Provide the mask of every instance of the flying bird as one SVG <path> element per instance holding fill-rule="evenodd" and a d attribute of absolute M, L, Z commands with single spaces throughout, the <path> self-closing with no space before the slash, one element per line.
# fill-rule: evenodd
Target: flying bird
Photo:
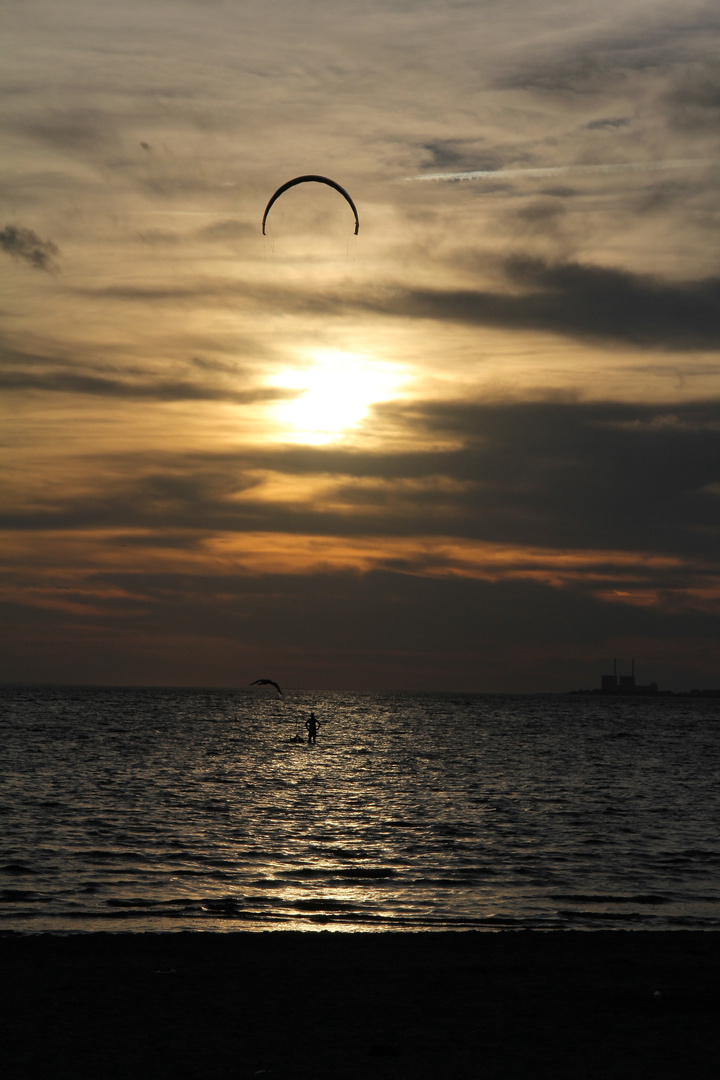
<path fill-rule="evenodd" d="M 279 685 L 274 680 L 263 678 L 252 681 L 249 685 L 271 685 L 276 688 L 279 694 L 283 697 L 283 693 Z"/>
<path fill-rule="evenodd" d="M 355 222 L 355 232 L 357 236 L 359 229 L 359 219 L 356 207 L 348 192 L 340 185 L 328 177 L 317 175 L 302 175 L 287 182 L 277 189 L 268 202 L 262 220 L 262 231 L 264 236 L 267 217 L 270 210 L 275 201 L 288 189 L 299 184 L 310 182 L 315 182 L 327 185 L 339 192 L 345 199 L 353 211 Z"/>

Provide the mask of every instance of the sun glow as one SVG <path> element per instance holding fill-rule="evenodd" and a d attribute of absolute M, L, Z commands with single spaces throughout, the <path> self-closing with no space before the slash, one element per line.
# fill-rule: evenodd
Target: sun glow
<path fill-rule="evenodd" d="M 366 417 L 371 405 L 392 398 L 406 378 L 397 367 L 375 361 L 361 355 L 335 350 L 324 350 L 313 353 L 309 365 L 300 368 L 284 370 L 273 377 L 271 385 L 285 389 L 303 391 L 298 397 L 276 404 L 273 409 L 274 417 L 293 441 L 311 445 L 322 445 L 340 440 L 350 431 L 357 428 Z"/>

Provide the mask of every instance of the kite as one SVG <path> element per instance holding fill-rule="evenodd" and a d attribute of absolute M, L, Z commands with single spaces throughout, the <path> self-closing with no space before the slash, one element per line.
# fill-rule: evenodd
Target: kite
<path fill-rule="evenodd" d="M 265 236 L 265 226 L 269 211 L 277 199 L 290 188 L 299 184 L 307 182 L 317 182 L 330 186 L 339 192 L 349 204 L 353 212 L 355 220 L 355 227 L 354 232 L 357 236 L 359 229 L 359 219 L 356 207 L 348 192 L 336 182 L 329 178 L 319 175 L 302 175 L 287 182 L 277 189 L 270 199 L 265 209 L 262 221 L 262 231 Z"/>

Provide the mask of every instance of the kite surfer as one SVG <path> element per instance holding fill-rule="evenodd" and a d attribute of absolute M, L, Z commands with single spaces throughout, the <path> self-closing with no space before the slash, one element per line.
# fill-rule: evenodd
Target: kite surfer
<path fill-rule="evenodd" d="M 319 723 L 313 711 L 310 716 L 305 725 L 308 731 L 308 744 L 315 744 L 317 731 Z"/>

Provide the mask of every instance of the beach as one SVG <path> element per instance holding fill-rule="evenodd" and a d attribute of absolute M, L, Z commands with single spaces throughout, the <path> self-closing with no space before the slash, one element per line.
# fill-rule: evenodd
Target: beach
<path fill-rule="evenodd" d="M 3 1073 L 9 1080 L 143 1077 L 286 1078 L 494 1078 L 715 1078 L 718 1068 L 720 934 L 713 932 L 506 932 L 349 934 L 318 932 L 8 935 L 0 939 L 5 1003 L 1 1009 Z"/>

